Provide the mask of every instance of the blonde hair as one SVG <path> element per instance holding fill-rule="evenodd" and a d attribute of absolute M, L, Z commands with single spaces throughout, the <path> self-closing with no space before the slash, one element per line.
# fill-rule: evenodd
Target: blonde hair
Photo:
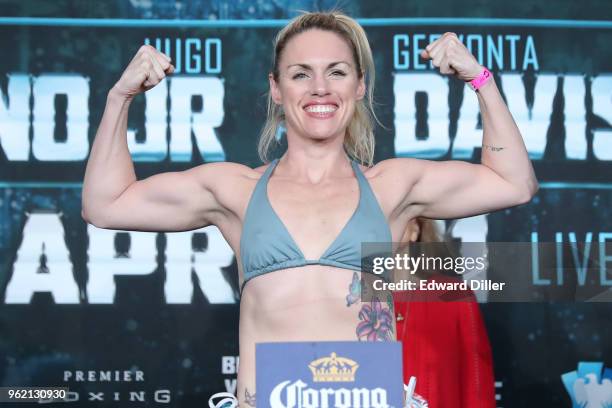
<path fill-rule="evenodd" d="M 373 164 L 375 142 L 373 130 L 374 126 L 373 119 L 377 120 L 373 108 L 373 97 L 375 77 L 375 68 L 372 54 L 366 34 L 362 27 L 353 19 L 337 10 L 325 12 L 304 12 L 289 22 L 277 35 L 274 42 L 274 50 L 272 75 L 275 81 L 279 81 L 279 61 L 282 53 L 290 39 L 299 34 L 311 29 L 319 29 L 336 33 L 346 40 L 351 48 L 359 80 L 365 75 L 366 89 L 366 97 L 356 102 L 354 114 L 349 123 L 343 145 L 346 152 L 349 156 L 368 166 Z M 267 96 L 267 120 L 261 132 L 258 147 L 259 158 L 265 163 L 269 162 L 268 154 L 273 144 L 278 143 L 276 136 L 284 119 L 284 114 L 281 106 L 274 103 L 269 90 Z"/>

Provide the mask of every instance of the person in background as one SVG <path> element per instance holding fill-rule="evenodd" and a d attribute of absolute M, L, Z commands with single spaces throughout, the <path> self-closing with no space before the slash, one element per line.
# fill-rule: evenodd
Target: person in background
<path fill-rule="evenodd" d="M 403 355 L 404 379 L 407 383 L 412 376 L 416 378 L 416 393 L 426 399 L 430 408 L 495 408 L 494 375 L 491 348 L 480 310 L 472 291 L 461 291 L 453 293 L 447 293 L 423 291 L 395 291 L 393 295 L 398 341 L 402 341 Z M 402 239 L 403 249 L 397 252 L 408 251 L 408 244 L 416 242 L 436 242 L 440 244 L 422 247 L 426 256 L 451 256 L 451 250 L 442 244 L 442 235 L 434 220 L 418 217 L 409 222 Z M 396 279 L 454 281 L 458 278 L 436 273 L 419 271 L 411 276 L 396 275 Z"/>

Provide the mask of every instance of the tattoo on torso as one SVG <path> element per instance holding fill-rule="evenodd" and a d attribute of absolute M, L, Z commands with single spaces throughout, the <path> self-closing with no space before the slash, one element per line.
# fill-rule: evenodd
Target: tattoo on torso
<path fill-rule="evenodd" d="M 251 407 L 256 407 L 256 397 L 255 399 L 256 394 L 255 393 L 251 394 L 249 393 L 248 389 L 245 388 L 245 394 L 244 399 L 246 404 Z"/>
<path fill-rule="evenodd" d="M 351 282 L 349 286 L 349 292 L 347 296 L 346 295 L 347 307 L 348 307 L 357 302 L 360 298 L 361 286 L 359 275 L 357 272 L 354 272 Z"/>
<path fill-rule="evenodd" d="M 358 339 L 364 341 L 387 341 L 392 339 L 393 327 L 393 316 L 392 307 L 389 307 L 389 302 L 380 301 L 377 297 L 373 297 L 372 301 L 368 303 L 364 303 L 359 313 L 359 323 L 356 329 L 356 334 Z"/>
<path fill-rule="evenodd" d="M 359 322 L 356 328 L 356 334 L 358 339 L 364 341 L 378 341 L 391 340 L 393 331 L 393 301 L 392 297 L 389 293 L 385 300 L 380 300 L 374 296 L 370 302 L 361 302 L 362 306 L 358 313 Z M 367 287 L 362 287 L 361 280 L 358 272 L 354 272 L 351 283 L 349 284 L 348 291 L 346 298 L 346 306 L 349 307 L 361 300 L 362 292 Z"/>

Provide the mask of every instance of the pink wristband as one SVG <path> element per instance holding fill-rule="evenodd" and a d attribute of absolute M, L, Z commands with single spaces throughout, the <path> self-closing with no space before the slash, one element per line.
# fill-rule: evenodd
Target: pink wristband
<path fill-rule="evenodd" d="M 474 91 L 478 91 L 479 87 L 480 88 L 486 83 L 493 77 L 492 73 L 485 67 L 484 66 L 482 71 L 476 78 L 469 82 L 470 85 Z"/>

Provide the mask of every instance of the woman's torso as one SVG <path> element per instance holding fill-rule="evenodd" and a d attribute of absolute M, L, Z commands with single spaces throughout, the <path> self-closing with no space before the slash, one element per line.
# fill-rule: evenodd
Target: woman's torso
<path fill-rule="evenodd" d="M 385 294 L 375 308 L 368 302 L 361 302 L 356 293 L 355 279 L 360 273 L 347 268 L 316 264 L 280 269 L 250 277 L 241 292 L 239 329 L 240 355 L 237 395 L 241 405 L 247 407 L 254 401 L 255 387 L 255 344 L 262 342 L 346 340 L 396 340 L 396 331 L 392 299 Z M 372 211 L 372 199 L 383 216 L 390 239 L 401 237 L 406 221 L 392 216 L 398 200 L 391 194 L 384 195 L 384 187 L 369 170 L 358 167 L 363 177 L 360 184 L 356 173 L 336 178 L 315 185 L 297 182 L 273 172 L 269 173 L 263 190 L 276 218 L 271 224 L 280 222 L 285 235 L 306 259 L 319 259 L 338 239 L 354 216 L 360 203 Z M 219 227 L 238 257 L 241 288 L 245 277 L 240 250 L 245 217 L 261 217 L 270 215 L 259 211 L 247 213 L 247 208 L 255 196 L 256 187 L 269 165 L 265 165 L 252 170 L 236 188 L 243 193 L 236 201 L 238 215 L 233 221 Z M 367 190 L 371 192 L 369 208 L 363 194 Z M 242 249 L 250 244 L 243 238 Z M 356 224 L 353 219 L 351 232 L 355 232 Z M 350 239 L 349 234 L 344 234 L 341 239 Z M 373 215 L 360 214 L 367 218 Z"/>

